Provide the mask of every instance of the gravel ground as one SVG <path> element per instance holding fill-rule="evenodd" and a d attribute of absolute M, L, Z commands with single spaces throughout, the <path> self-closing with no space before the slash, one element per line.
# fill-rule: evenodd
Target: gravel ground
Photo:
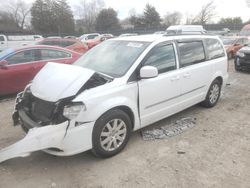
<path fill-rule="evenodd" d="M 83 153 L 72 157 L 57 157 L 46 154 L 42 152 L 35 152 L 30 157 L 13 159 L 0 164 L 0 188 L 43 188 L 50 187 L 75 188 L 94 187 L 98 188 L 105 187 L 157 187 L 161 188 L 166 187 L 186 187 L 190 188 L 211 187 L 241 188 L 250 187 L 250 85 L 250 73 L 235 72 L 231 67 L 229 85 L 227 86 L 224 94 L 216 107 L 209 109 L 204 108 L 197 105 L 182 112 L 148 127 L 147 129 L 151 129 L 163 126 L 172 123 L 181 118 L 188 117 L 192 117 L 196 118 L 196 126 L 186 131 L 179 135 L 166 139 L 150 141 L 143 141 L 140 131 L 133 133 L 128 145 L 123 152 L 118 155 L 108 159 L 99 159 L 94 157 L 88 152 Z M 13 107 L 14 99 L 5 100 L 0 101 L 0 148 L 10 145 L 24 136 L 20 127 L 12 128 L 11 114 Z"/>

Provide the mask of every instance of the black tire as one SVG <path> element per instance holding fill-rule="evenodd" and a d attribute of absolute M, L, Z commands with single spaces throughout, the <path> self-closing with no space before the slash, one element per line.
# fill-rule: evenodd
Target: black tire
<path fill-rule="evenodd" d="M 118 109 L 114 109 L 107 112 L 100 117 L 96 122 L 93 129 L 92 138 L 93 147 L 92 148 L 92 152 L 95 156 L 103 158 L 107 158 L 115 155 L 122 151 L 126 145 L 129 139 L 131 133 L 132 127 L 131 121 L 128 115 L 123 111 Z M 118 125 L 122 125 L 123 130 L 120 130 L 121 131 L 126 131 L 126 134 L 124 135 L 118 133 L 119 129 L 118 130 L 114 130 L 115 124 L 115 120 L 118 129 Z M 114 148 L 110 148 L 110 151 L 107 150 L 108 146 L 111 141 L 113 143 L 109 146 L 111 147 L 113 146 Z M 111 136 L 101 136 L 102 133 L 109 134 L 113 135 Z M 109 140 L 106 147 L 104 143 L 105 139 L 109 139 Z M 115 137 L 123 138 L 123 140 L 118 144 L 119 139 Z M 113 128 L 112 132 L 110 134 L 110 132 L 109 128 Z M 117 146 L 117 148 L 116 149 L 115 147 L 115 142 Z M 104 131 L 107 130 L 107 132 Z M 113 121 L 113 126 L 112 124 Z M 109 124 L 110 126 L 107 125 Z"/>
<path fill-rule="evenodd" d="M 235 67 L 234 65 L 236 71 L 241 71 L 242 69 L 238 64 L 237 66 L 236 60 L 237 62 L 237 58 L 235 58 L 234 63 Z"/>
<path fill-rule="evenodd" d="M 235 70 L 237 71 L 241 71 L 242 70 L 240 66 L 238 66 L 235 62 Z"/>
<path fill-rule="evenodd" d="M 217 79 L 215 79 L 210 86 L 206 96 L 206 99 L 200 104 L 203 106 L 209 108 L 214 107 L 217 103 L 220 97 L 221 91 L 221 87 L 222 83 Z M 214 92 L 215 87 L 218 87 L 218 94 L 216 98 L 214 96 L 213 101 L 211 98 L 213 90 Z"/>

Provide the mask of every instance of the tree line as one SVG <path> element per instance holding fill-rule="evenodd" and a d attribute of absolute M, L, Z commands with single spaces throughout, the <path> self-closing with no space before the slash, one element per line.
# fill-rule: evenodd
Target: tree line
<path fill-rule="evenodd" d="M 126 27 L 137 29 L 147 29 L 167 27 L 171 25 L 175 25 L 183 23 L 183 14 L 177 11 L 171 12 L 167 12 L 162 18 L 154 6 L 146 3 L 143 13 L 137 14 L 134 9 L 130 10 L 128 17 L 122 20 L 119 20 L 117 12 L 112 7 L 106 8 L 104 0 L 79 0 L 79 4 L 75 6 L 73 11 L 66 0 L 36 0 L 30 7 L 24 0 L 13 0 L 3 8 L 0 11 L 0 31 L 9 28 L 9 30 L 22 31 L 31 31 L 43 34 L 56 34 L 60 35 L 62 33 L 85 33 L 99 31 L 104 31 L 111 32 Z M 186 15 L 185 24 L 197 24 L 204 25 L 212 22 L 216 15 L 216 8 L 213 1 L 210 1 L 202 6 L 197 15 Z M 229 17 L 227 18 L 221 18 L 216 24 L 242 24 L 243 22 L 240 17 Z"/>

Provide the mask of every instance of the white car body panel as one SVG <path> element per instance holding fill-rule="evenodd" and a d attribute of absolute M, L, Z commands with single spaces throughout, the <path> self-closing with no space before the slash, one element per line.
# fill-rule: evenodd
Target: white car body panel
<path fill-rule="evenodd" d="M 68 97 L 75 95 L 84 84 L 94 73 L 94 71 L 80 67 L 76 66 L 73 66 L 65 64 L 51 63 L 47 63 L 44 67 L 35 77 L 31 86 L 31 92 L 37 97 L 42 99 L 46 101 L 55 102 L 59 100 L 60 99 Z"/>
<path fill-rule="evenodd" d="M 62 156 L 76 154 L 88 150 L 92 148 L 92 133 L 96 120 L 103 114 L 113 108 L 127 108 L 133 115 L 133 130 L 137 130 L 150 124 L 183 110 L 204 100 L 212 81 L 218 77 L 222 78 L 224 87 L 228 78 L 227 67 L 227 56 L 181 68 L 179 65 L 179 59 L 176 57 L 177 69 L 160 74 L 156 78 L 142 79 L 135 81 L 129 81 L 129 79 L 145 57 L 153 47 L 162 42 L 173 43 L 176 55 L 177 49 L 173 41 L 179 39 L 187 39 L 191 36 L 173 36 L 165 37 L 154 35 L 148 35 L 146 36 L 137 36 L 120 38 L 111 40 L 144 41 L 151 43 L 141 54 L 130 68 L 125 75 L 110 82 L 103 85 L 86 90 L 76 96 L 72 102 L 81 102 L 85 105 L 86 109 L 81 111 L 76 118 L 67 123 L 52 125 L 31 129 L 25 138 L 19 142 L 8 148 L 0 150 L 0 162 L 15 157 L 24 156 L 33 151 L 42 150 L 50 154 Z M 89 79 L 95 72 L 91 70 L 76 66 L 48 63 L 38 74 L 33 81 L 31 88 L 31 92 L 37 97 L 46 101 L 55 102 L 61 99 L 76 95 L 79 90 Z M 198 35 L 194 37 L 219 39 L 219 37 Z M 63 150 L 59 152 L 48 149 L 53 147 Z"/>

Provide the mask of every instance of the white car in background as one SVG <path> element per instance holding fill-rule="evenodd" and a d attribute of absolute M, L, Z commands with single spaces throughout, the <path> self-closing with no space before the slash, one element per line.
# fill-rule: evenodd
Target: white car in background
<path fill-rule="evenodd" d="M 4 35 L 0 34 L 0 51 L 3 51 L 9 48 L 18 48 L 27 45 L 32 45 L 36 43 L 38 41 L 43 39 L 44 38 L 40 35 Z"/>
<path fill-rule="evenodd" d="M 92 33 L 88 34 L 85 34 L 81 36 L 80 37 L 79 39 L 83 42 L 88 40 L 95 39 L 97 37 L 101 36 L 101 34 L 97 33 Z"/>
<path fill-rule="evenodd" d="M 74 155 L 91 149 L 96 156 L 109 157 L 119 153 L 126 145 L 132 132 L 172 115 L 198 103 L 202 103 L 206 107 L 214 107 L 220 98 L 221 90 L 225 85 L 228 77 L 228 68 L 226 52 L 220 39 L 215 36 L 198 35 L 176 36 L 145 35 L 110 39 L 100 44 L 81 57 L 73 66 L 50 63 L 45 66 L 23 92 L 19 94 L 16 100 L 15 112 L 13 118 L 15 124 L 20 124 L 27 134 L 25 138 L 15 144 L 0 151 L 0 162 L 12 158 L 20 156 L 26 156 L 35 151 L 42 150 L 53 155 L 62 156 Z"/>

